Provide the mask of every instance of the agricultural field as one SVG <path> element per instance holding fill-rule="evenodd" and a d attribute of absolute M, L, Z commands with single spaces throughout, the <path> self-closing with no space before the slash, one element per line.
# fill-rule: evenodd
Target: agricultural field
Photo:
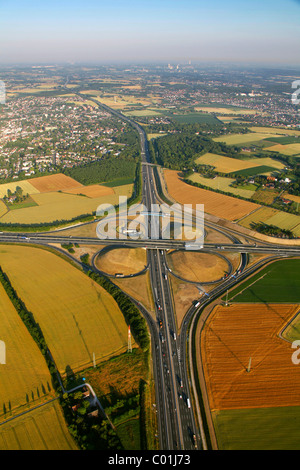
<path fill-rule="evenodd" d="M 130 110 L 130 107 L 135 106 L 149 106 L 153 105 L 152 99 L 144 98 L 146 97 L 141 97 L 134 95 L 130 95 L 118 93 L 114 94 L 110 93 L 103 93 L 102 91 L 92 90 L 83 91 L 85 95 L 90 95 L 94 99 L 114 109 L 124 110 Z"/>
<path fill-rule="evenodd" d="M 128 110 L 123 113 L 127 116 L 137 117 L 152 116 L 161 116 L 164 111 L 163 109 L 157 109 L 145 108 L 147 109 L 144 109 Z"/>
<path fill-rule="evenodd" d="M 286 145 L 281 144 L 277 144 L 273 146 L 268 147 L 267 150 L 273 152 L 278 152 L 284 155 L 291 156 L 298 156 L 300 153 L 300 143 L 294 143 L 292 144 L 284 144 Z"/>
<path fill-rule="evenodd" d="M 194 282 L 209 282 L 221 279 L 229 270 L 229 266 L 225 259 L 214 254 L 198 252 L 174 251 L 167 255 L 167 262 L 173 273 L 184 279 Z"/>
<path fill-rule="evenodd" d="M 28 246 L 16 246 L 2 245 L 1 250 L 1 267 L 8 275 L 13 286 L 42 329 L 46 341 L 53 356 L 59 371 L 64 374 L 68 366 L 75 372 L 92 364 L 94 353 L 97 363 L 123 352 L 127 349 L 127 326 L 120 310 L 113 298 L 99 285 L 62 258 L 48 251 Z"/>
<path fill-rule="evenodd" d="M 54 392 L 51 385 L 51 377 L 44 358 L 35 342 L 28 331 L 18 314 L 0 282 L 0 309 L 1 341 L 4 341 L 6 348 L 6 357 L 5 364 L 0 364 L 0 422 L 14 415 L 23 411 L 27 411 L 34 406 L 42 403 L 54 397 Z M 0 247 L 1 259 L 1 267 L 4 268 L 2 261 L 3 246 Z"/>
<path fill-rule="evenodd" d="M 77 447 L 70 434 L 67 428 L 60 406 L 57 401 L 54 401 L 34 410 L 5 424 L 1 425 L 0 438 L 0 450 L 77 450 Z"/>
<path fill-rule="evenodd" d="M 34 187 L 31 183 L 32 180 L 25 180 L 21 181 L 1 184 L 0 185 L 0 198 L 2 198 L 7 195 L 7 191 L 9 190 L 13 193 L 15 192 L 17 187 L 21 188 L 23 192 L 23 194 L 27 194 L 28 193 L 29 195 L 34 194 L 38 194 L 39 190 Z"/>
<path fill-rule="evenodd" d="M 153 402 L 148 402 L 152 398 L 147 396 L 147 392 L 143 392 L 143 397 L 138 396 L 141 392 L 141 382 L 149 382 L 149 366 L 145 355 L 138 349 L 134 349 L 131 354 L 123 354 L 113 358 L 101 364 L 96 368 L 90 368 L 85 371 L 85 379 L 90 383 L 100 400 L 108 411 L 113 423 L 116 427 L 117 433 L 123 445 L 126 450 L 140 450 L 141 446 L 141 432 L 142 428 L 141 417 L 141 411 L 145 411 Z M 125 401 L 133 398 L 137 398 L 135 412 L 130 416 L 125 412 L 124 416 L 118 414 L 115 416 L 110 411 L 116 402 Z"/>
<path fill-rule="evenodd" d="M 1 199 L 0 201 L 0 219 L 8 210 L 8 209 L 5 204 Z"/>
<path fill-rule="evenodd" d="M 192 181 L 211 188 L 215 190 L 220 190 L 220 191 L 232 193 L 234 195 L 243 197 L 249 199 L 255 194 L 255 190 L 244 189 L 241 187 L 232 187 L 231 184 L 235 182 L 236 179 L 217 176 L 213 179 L 202 177 L 199 173 L 194 173 L 188 178 Z"/>
<path fill-rule="evenodd" d="M 199 107 L 195 107 L 195 111 L 204 111 L 204 112 L 217 114 L 234 115 L 238 116 L 241 115 L 253 115 L 258 113 L 256 112 L 258 111 L 245 108 L 233 107 L 227 106 L 229 107 L 222 107 L 206 106 L 203 106 Z"/>
<path fill-rule="evenodd" d="M 204 113 L 189 113 L 187 114 L 166 114 L 172 119 L 180 123 L 190 124 L 197 123 L 202 123 L 215 126 L 216 125 L 220 125 L 223 123 L 220 121 L 214 116 L 210 114 Z"/>
<path fill-rule="evenodd" d="M 223 142 L 228 145 L 245 145 L 259 142 L 264 140 L 268 138 L 270 134 L 266 132 L 265 133 L 261 132 L 250 132 L 252 133 L 242 134 L 231 134 L 218 137 L 214 138 L 213 140 L 217 142 Z M 280 137 L 280 134 L 275 134 L 274 137 Z"/>
<path fill-rule="evenodd" d="M 12 190 L 17 186 L 21 187 L 25 193 L 29 192 L 32 203 L 11 210 L 7 207 L 6 212 L 4 212 L 3 201 L 0 207 L 0 223 L 36 224 L 56 221 L 57 220 L 69 220 L 79 215 L 95 212 L 100 204 L 107 203 L 115 205 L 119 203 L 119 195 L 130 197 L 133 189 L 133 184 L 128 184 L 114 187 L 94 184 L 89 186 L 85 186 L 68 176 L 62 174 L 58 174 L 8 184 L 0 185 L 0 192 L 6 193 L 8 188 Z"/>
<path fill-rule="evenodd" d="M 270 264 L 261 270 L 253 276 L 229 293 L 228 299 L 238 303 L 251 302 L 258 303 L 262 302 L 266 304 L 271 302 L 282 303 L 299 303 L 300 294 L 299 290 L 300 280 L 300 259 L 290 259 L 288 260 L 280 260 Z"/>
<path fill-rule="evenodd" d="M 236 173 L 248 169 L 252 169 L 257 167 L 261 167 L 265 166 L 269 168 L 266 172 L 274 171 L 283 169 L 285 165 L 278 161 L 274 159 L 270 158 L 257 158 L 245 159 L 241 160 L 210 153 L 206 153 L 195 160 L 195 163 L 199 165 L 209 165 L 214 167 L 217 172 L 228 174 L 232 173 Z"/>
<path fill-rule="evenodd" d="M 246 216 L 260 207 L 259 205 L 232 197 L 207 190 L 191 186 L 185 183 L 181 180 L 178 171 L 170 170 L 164 169 L 164 177 L 169 195 L 177 202 L 184 204 L 192 204 L 195 209 L 197 204 L 204 204 L 204 212 L 222 218 L 226 215 L 226 220 L 234 221 Z M 226 206 L 226 214 L 224 214 L 224 206 Z"/>
<path fill-rule="evenodd" d="M 284 326 L 299 310 L 299 305 L 268 303 L 247 304 L 232 304 L 228 307 L 220 306 L 215 307 L 204 328 L 201 338 L 201 351 L 209 401 L 219 449 L 282 449 L 299 448 L 300 398 L 298 392 L 300 381 L 297 367 L 291 360 L 292 351 L 289 343 L 281 339 L 278 334 Z M 247 425 L 247 432 L 239 431 Z M 297 434 L 291 438 L 293 432 Z M 294 419 L 288 420 L 288 416 Z"/>
<path fill-rule="evenodd" d="M 284 450 L 299 450 L 300 406 L 284 406 L 282 407 L 270 407 L 246 409 L 218 410 L 212 412 L 216 435 L 220 450 Z"/>
<path fill-rule="evenodd" d="M 255 201 L 261 203 L 268 204 L 272 204 L 274 200 L 274 199 L 278 197 L 280 193 L 277 191 L 273 189 L 265 188 L 261 188 L 263 189 L 257 189 L 253 195 L 253 198 L 255 198 Z"/>
<path fill-rule="evenodd" d="M 66 191 L 71 189 L 78 188 L 82 187 L 83 185 L 72 178 L 63 174 L 59 173 L 52 175 L 39 177 L 28 180 L 27 181 L 36 189 L 35 193 L 44 193 L 56 191 Z"/>
<path fill-rule="evenodd" d="M 263 207 L 248 216 L 239 221 L 240 225 L 247 228 L 251 228 L 251 223 L 264 223 L 268 225 L 273 225 L 282 229 L 291 230 L 295 236 L 300 237 L 300 216 L 281 211 L 267 207 Z"/>
<path fill-rule="evenodd" d="M 146 267 L 147 263 L 147 256 L 146 251 L 142 248 L 132 249 L 120 248 L 115 249 L 104 249 L 103 253 L 100 253 L 95 262 L 96 267 L 101 270 L 108 274 L 113 275 L 116 273 L 121 273 L 127 275 L 134 274 L 141 271 Z"/>
<path fill-rule="evenodd" d="M 293 136 L 300 136 L 300 130 L 283 128 L 277 127 L 249 127 L 250 131 L 257 133 L 265 133 L 272 136 L 272 137 Z"/>

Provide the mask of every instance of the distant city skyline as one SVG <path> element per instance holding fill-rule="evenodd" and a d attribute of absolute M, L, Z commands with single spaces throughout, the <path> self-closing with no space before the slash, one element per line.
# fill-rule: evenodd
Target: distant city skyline
<path fill-rule="evenodd" d="M 222 61 L 229 62 L 300 65 L 299 45 L 300 41 L 300 0 L 243 0 L 230 0 L 226 2 L 219 0 L 204 1 L 200 0 L 167 0 L 137 1 L 112 0 L 108 2 L 91 0 L 84 2 L 77 0 L 42 2 L 35 0 L 5 0 L 0 2 L 0 64 L 31 63 L 107 63 L 126 62 L 139 63 L 155 62 Z"/>

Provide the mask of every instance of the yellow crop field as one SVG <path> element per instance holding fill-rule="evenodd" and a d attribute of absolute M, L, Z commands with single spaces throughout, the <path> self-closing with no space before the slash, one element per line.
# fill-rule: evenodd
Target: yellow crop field
<path fill-rule="evenodd" d="M 300 236 L 300 216 L 288 213 L 267 207 L 263 207 L 258 210 L 254 212 L 247 217 L 244 218 L 238 223 L 246 228 L 250 228 L 251 223 L 265 223 L 269 225 L 273 225 L 282 229 L 291 230 L 296 236 Z"/>
<path fill-rule="evenodd" d="M 300 236 L 299 223 L 300 225 L 300 216 L 280 211 L 278 211 L 278 212 L 268 219 L 267 222 L 270 225 L 274 225 L 283 229 L 291 230 L 292 231 L 298 236 Z"/>
<path fill-rule="evenodd" d="M 0 435 L 0 450 L 77 450 L 77 447 L 66 426 L 62 412 L 56 400 L 41 407 L 11 421 L 2 425 Z"/>
<path fill-rule="evenodd" d="M 210 153 L 207 153 L 199 157 L 194 161 L 198 164 L 214 166 L 217 171 L 223 173 L 228 173 L 235 172 L 249 168 L 252 168 L 260 166 L 267 166 L 272 167 L 275 169 L 284 169 L 284 164 L 271 158 L 254 158 L 242 160 L 232 158 Z"/>
<path fill-rule="evenodd" d="M 30 180 L 30 182 L 38 192 L 42 193 L 75 188 L 79 188 L 83 186 L 83 185 L 72 178 L 63 174 L 60 173 L 52 175 L 39 177 Z"/>
<path fill-rule="evenodd" d="M 233 108 L 213 107 L 208 107 L 202 106 L 204 107 L 195 107 L 195 111 L 204 111 L 210 113 L 216 113 L 232 115 L 242 115 L 246 114 L 250 115 L 259 113 L 255 110 L 253 110 L 245 108 Z"/>
<path fill-rule="evenodd" d="M 8 210 L 5 204 L 1 199 L 0 201 L 0 219 L 1 217 L 1 216 L 5 214 Z"/>
<path fill-rule="evenodd" d="M 119 203 L 119 195 L 123 195 L 130 196 L 132 192 L 133 184 L 116 187 L 114 189 L 114 193 L 109 195 L 93 198 L 59 192 L 49 192 L 34 194 L 30 197 L 38 204 L 37 206 L 27 207 L 8 212 L 0 219 L 2 223 L 34 224 L 35 223 L 50 222 L 58 220 L 69 220 L 74 217 L 84 214 L 89 214 L 97 210 L 99 204 L 107 203 L 115 205 Z M 86 187 L 81 185 L 83 192 Z M 82 192 L 80 188 L 79 192 Z"/>
<path fill-rule="evenodd" d="M 284 193 L 282 197 L 293 201 L 297 203 L 300 203 L 300 196 L 295 195 L 287 193 Z"/>
<path fill-rule="evenodd" d="M 292 144 L 284 144 L 286 145 L 278 144 L 267 148 L 268 151 L 278 152 L 288 156 L 296 155 L 300 154 L 300 143 L 296 143 Z"/>
<path fill-rule="evenodd" d="M 127 326 L 123 316 L 116 302 L 103 288 L 65 260 L 48 251 L 28 246 L 1 246 L 1 267 L 8 275 L 13 286 L 42 329 L 46 342 L 53 356 L 59 371 L 64 374 L 67 367 L 71 368 L 74 372 L 93 364 L 93 353 L 98 362 L 126 351 L 127 347 Z M 26 363 L 32 366 L 32 360 Z"/>
<path fill-rule="evenodd" d="M 95 184 L 96 185 L 86 186 L 87 187 L 82 186 L 78 188 L 68 189 L 70 190 L 65 190 L 66 193 L 78 195 L 83 194 L 91 198 L 93 198 L 105 196 L 113 194 L 115 194 L 113 188 L 99 185 Z"/>
<path fill-rule="evenodd" d="M 253 132 L 258 133 L 263 133 L 270 134 L 274 137 L 276 136 L 273 134 L 280 134 L 280 138 L 284 135 L 293 136 L 299 136 L 300 134 L 300 130 L 293 129 L 289 129 L 277 127 L 250 127 L 252 128 L 248 128 Z"/>
<path fill-rule="evenodd" d="M 252 142 L 256 142 L 268 138 L 270 134 L 268 133 L 264 133 L 254 132 L 256 133 L 240 134 L 232 134 L 214 138 L 213 140 L 217 142 L 223 142 L 227 144 L 228 145 L 233 145 L 248 144 Z M 273 137 L 281 137 L 281 135 L 277 134 L 272 134 Z"/>
<path fill-rule="evenodd" d="M 280 212 L 278 210 L 267 207 L 260 207 L 259 209 L 251 213 L 251 214 L 239 221 L 239 224 L 243 226 L 243 227 L 250 228 L 251 223 L 266 223 L 268 219 L 274 215 L 278 212 Z"/>
<path fill-rule="evenodd" d="M 197 204 L 204 204 L 204 209 L 205 213 L 211 214 L 224 219 L 233 221 L 245 216 L 260 207 L 260 206 L 254 203 L 242 200 L 229 196 L 217 193 L 204 189 L 191 186 L 181 180 L 177 171 L 164 169 L 164 177 L 169 195 L 177 202 L 184 204 L 192 204 L 195 209 Z"/>
<path fill-rule="evenodd" d="M 5 183 L 0 185 L 0 198 L 2 198 L 6 195 L 7 197 L 7 190 L 9 189 L 12 193 L 15 192 L 17 187 L 19 187 L 23 190 L 23 194 L 35 194 L 39 193 L 39 190 L 33 186 L 29 180 L 24 180 L 20 181 L 8 183 Z"/>
<path fill-rule="evenodd" d="M 10 416 L 10 413 L 14 414 L 28 409 L 54 396 L 54 392 L 51 386 L 51 377 L 45 361 L 37 345 L 33 339 L 19 316 L 0 282 L 0 311 L 1 341 L 5 342 L 6 356 L 5 364 L 0 364 L 0 420 L 2 421 Z M 2 259 L 3 247 L 0 247 L 1 261 L 2 268 Z"/>
<path fill-rule="evenodd" d="M 155 116 L 161 114 L 160 111 L 161 110 L 152 109 L 146 108 L 148 109 L 135 110 L 129 111 L 129 110 L 123 113 L 127 116 Z"/>
<path fill-rule="evenodd" d="M 232 194 L 246 198 L 251 198 L 255 192 L 254 190 L 249 190 L 241 188 L 236 188 L 229 185 L 235 181 L 235 179 L 231 178 L 222 177 L 218 176 L 213 179 L 203 177 L 197 173 L 194 173 L 188 178 L 192 181 L 214 189 L 232 193 Z"/>

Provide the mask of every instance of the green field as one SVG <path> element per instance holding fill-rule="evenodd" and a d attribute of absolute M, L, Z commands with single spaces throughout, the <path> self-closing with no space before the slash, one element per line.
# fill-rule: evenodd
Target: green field
<path fill-rule="evenodd" d="M 287 407 L 286 407 L 225 410 L 213 412 L 213 418 L 219 450 L 299 450 L 300 444 L 300 407 Z"/>
<path fill-rule="evenodd" d="M 230 175 L 240 176 L 244 176 L 249 177 L 261 174 L 267 174 L 272 173 L 277 170 L 276 169 L 276 168 L 269 166 L 264 165 L 260 165 L 252 168 L 248 168 L 234 172 L 230 173 Z"/>
<path fill-rule="evenodd" d="M 236 303 L 247 303 L 252 302 L 259 303 L 263 302 L 268 303 L 300 303 L 300 292 L 299 288 L 300 282 L 300 259 L 289 259 L 287 260 L 281 260 L 270 264 L 236 288 L 229 292 L 228 299 Z"/>
<path fill-rule="evenodd" d="M 300 141 L 299 137 L 292 136 L 284 137 L 275 137 L 269 136 L 269 138 L 265 140 L 269 141 L 267 142 L 272 142 L 284 145 L 289 144 L 300 143 Z"/>

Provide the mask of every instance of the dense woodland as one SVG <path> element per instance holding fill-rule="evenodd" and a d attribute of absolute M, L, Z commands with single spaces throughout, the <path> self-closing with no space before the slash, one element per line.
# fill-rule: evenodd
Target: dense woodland
<path fill-rule="evenodd" d="M 100 183 L 113 181 L 119 179 L 130 178 L 132 183 L 135 177 L 136 163 L 135 159 L 129 158 L 128 159 L 121 157 L 109 157 L 88 164 L 67 169 L 64 170 L 64 174 L 73 178 L 77 181 L 84 185 L 96 184 Z"/>

